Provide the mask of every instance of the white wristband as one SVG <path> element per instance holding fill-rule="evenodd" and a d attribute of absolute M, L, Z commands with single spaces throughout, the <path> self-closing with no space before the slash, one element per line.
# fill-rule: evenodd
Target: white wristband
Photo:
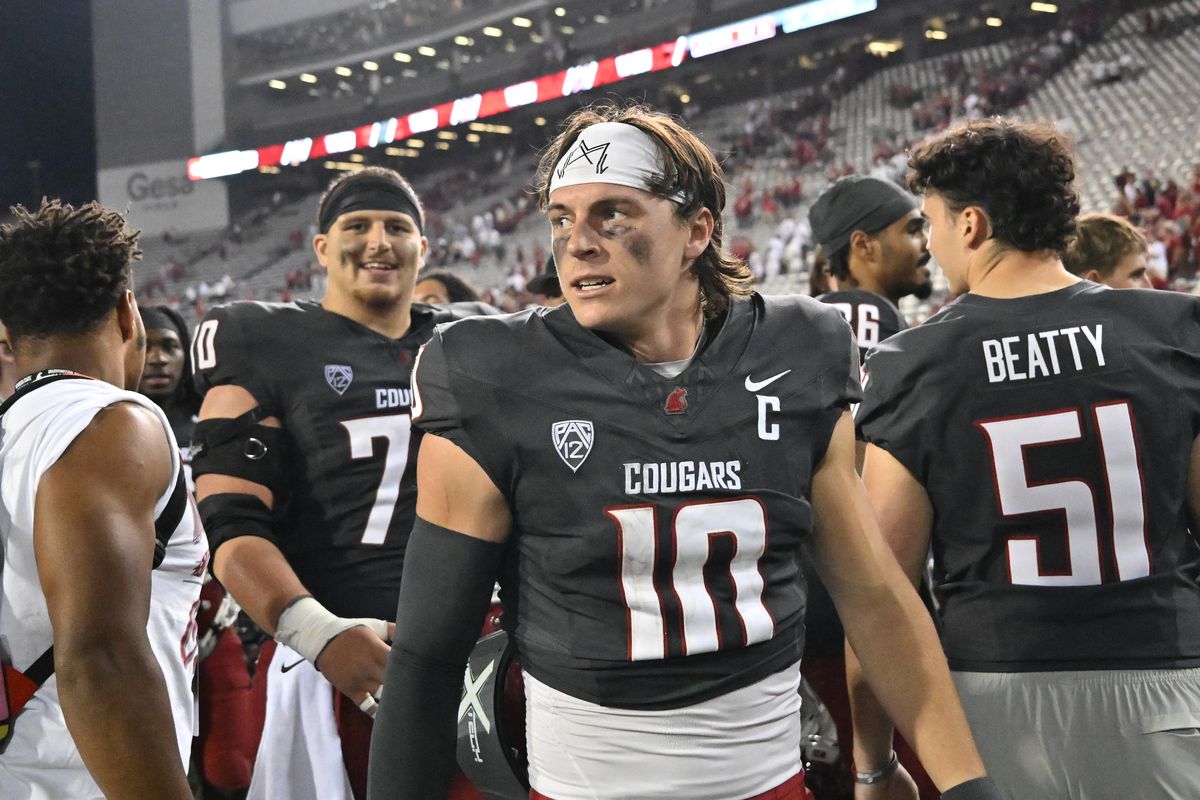
<path fill-rule="evenodd" d="M 333 614 L 311 596 L 303 596 L 291 602 L 280 615 L 274 639 L 294 650 L 315 666 L 318 657 L 331 640 L 348 629 L 359 626 L 366 626 L 382 639 L 387 640 L 387 621 L 367 618 L 342 618 Z"/>

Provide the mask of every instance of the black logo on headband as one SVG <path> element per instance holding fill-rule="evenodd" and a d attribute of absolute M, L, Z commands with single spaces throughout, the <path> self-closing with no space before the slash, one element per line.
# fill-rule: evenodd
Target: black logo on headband
<path fill-rule="evenodd" d="M 572 150 L 559 168 L 557 174 L 560 179 L 564 176 L 566 170 L 573 164 L 582 159 L 595 167 L 595 175 L 603 174 L 607 169 L 606 163 L 609 141 L 594 147 L 588 147 L 581 137 L 579 142 Z M 593 154 L 599 154 L 593 161 Z"/>

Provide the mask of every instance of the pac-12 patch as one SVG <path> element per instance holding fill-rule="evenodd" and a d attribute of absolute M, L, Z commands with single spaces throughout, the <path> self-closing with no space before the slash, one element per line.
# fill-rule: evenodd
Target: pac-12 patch
<path fill-rule="evenodd" d="M 581 420 L 566 420 L 553 423 L 552 428 L 552 438 L 556 450 L 564 462 L 575 472 L 580 468 L 590 453 L 594 440 L 594 429 L 591 421 Z"/>

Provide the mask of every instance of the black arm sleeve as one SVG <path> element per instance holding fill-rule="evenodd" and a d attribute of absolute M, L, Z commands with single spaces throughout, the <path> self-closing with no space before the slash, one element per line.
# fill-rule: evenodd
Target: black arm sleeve
<path fill-rule="evenodd" d="M 386 673 L 381 704 L 374 724 L 369 764 L 368 800 L 445 800 L 453 776 L 457 721 L 454 715 L 462 692 L 465 665 L 480 632 L 503 557 L 504 545 L 485 541 L 429 523 L 417 517 L 407 548 L 396 621 L 396 630 Z"/>
<path fill-rule="evenodd" d="M 942 793 L 943 800 L 1002 800 L 1002 795 L 990 777 L 981 777 L 957 785 Z"/>

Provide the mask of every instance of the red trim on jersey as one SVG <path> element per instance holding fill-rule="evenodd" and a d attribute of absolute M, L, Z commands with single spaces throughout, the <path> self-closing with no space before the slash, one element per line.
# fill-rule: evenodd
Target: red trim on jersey
<path fill-rule="evenodd" d="M 1109 553 L 1113 569 L 1113 574 L 1119 582 L 1122 578 L 1117 557 L 1116 536 L 1116 520 L 1112 484 L 1108 471 L 1108 459 L 1103 437 L 1100 433 L 1097 410 L 1102 407 L 1125 406 L 1128 413 L 1141 494 L 1143 518 L 1142 523 L 1142 536 L 1147 555 L 1149 575 L 1155 574 L 1153 556 L 1148 527 L 1149 511 L 1147 498 L 1145 472 L 1141 454 L 1141 445 L 1138 435 L 1132 405 L 1126 400 L 1095 404 L 1090 410 L 1100 444 L 1101 454 L 1101 467 L 1104 473 L 1105 485 L 1109 488 L 1108 495 L 1109 518 L 1113 533 Z"/>
<path fill-rule="evenodd" d="M 603 513 L 615 522 L 617 530 L 618 560 L 617 588 L 625 611 L 626 621 L 627 661 L 633 661 L 632 652 L 632 611 L 625 594 L 621 571 L 622 571 L 624 546 L 623 530 L 620 519 L 611 512 L 623 510 L 650 509 L 654 516 L 653 535 L 654 552 L 651 575 L 651 585 L 658 597 L 660 618 L 663 626 L 663 653 L 665 657 L 669 654 L 666 619 L 662 596 L 653 574 L 654 567 L 658 564 L 659 552 L 657 514 L 657 507 L 653 504 L 632 504 L 604 508 Z"/>
<path fill-rule="evenodd" d="M 730 566 L 729 572 L 731 585 L 734 615 L 742 632 L 742 647 L 748 643 L 748 634 L 745 624 L 737 610 L 738 585 L 732 574 L 732 564 L 738 553 L 738 540 L 736 535 L 732 530 L 708 532 L 707 537 L 708 556 L 704 565 L 707 566 L 712 556 L 714 538 L 729 538 L 731 543 Z M 713 608 L 718 650 L 723 650 L 725 646 L 717 600 L 710 586 L 702 568 L 701 573 L 704 587 Z"/>

